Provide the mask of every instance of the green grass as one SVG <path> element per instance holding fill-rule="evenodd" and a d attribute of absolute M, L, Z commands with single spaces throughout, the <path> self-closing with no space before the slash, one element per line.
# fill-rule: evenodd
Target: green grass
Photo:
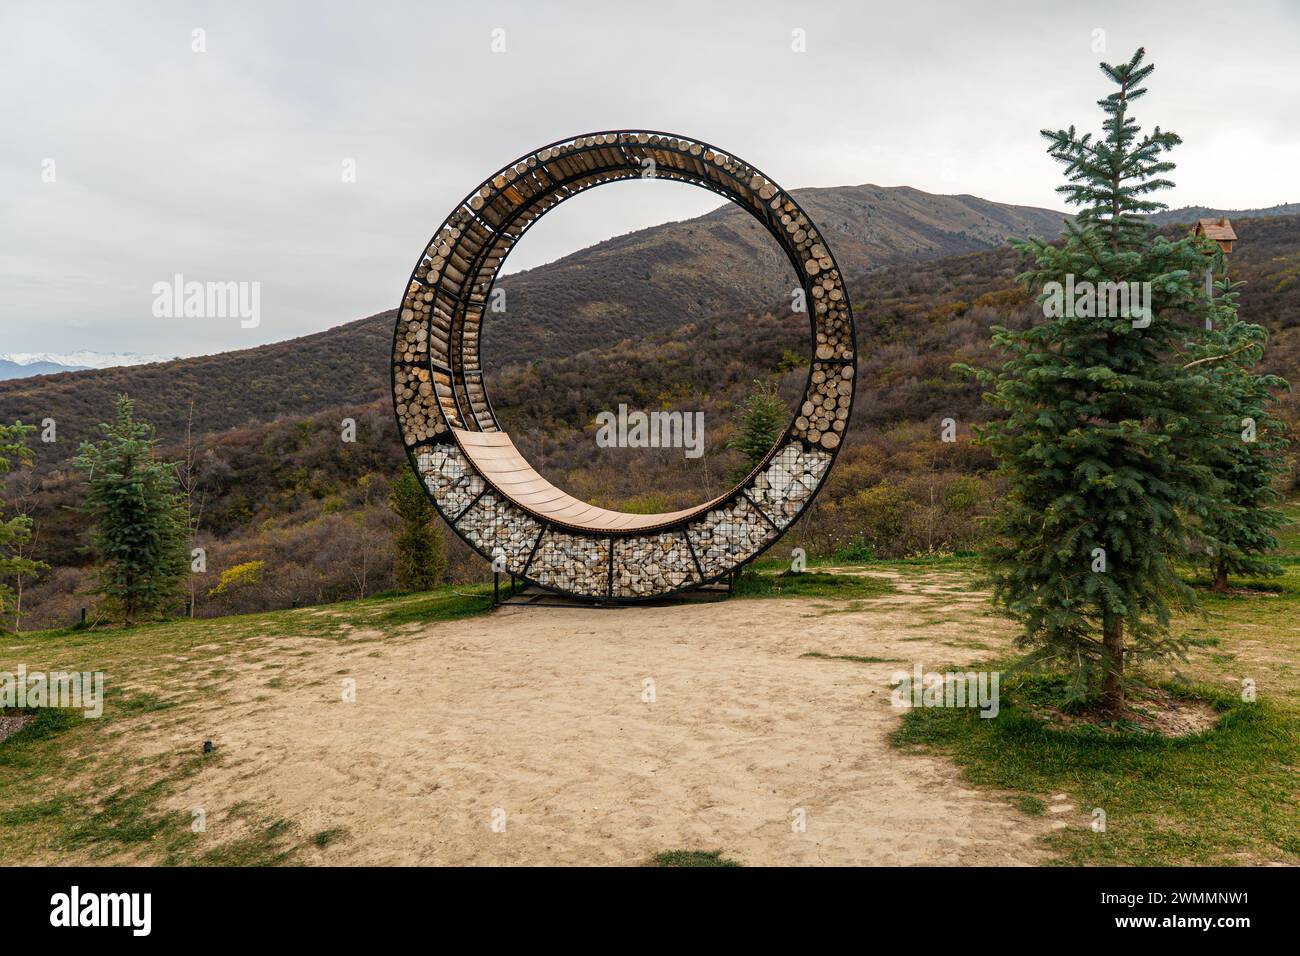
<path fill-rule="evenodd" d="M 738 867 L 742 865 L 736 861 L 722 857 L 722 851 L 673 850 L 658 853 L 651 858 L 647 865 L 655 867 Z"/>
<path fill-rule="evenodd" d="M 448 593 L 437 592 L 428 597 L 421 597 L 405 600 L 396 606 L 386 610 L 376 616 L 373 623 L 386 626 L 414 623 L 443 622 L 478 615 L 492 608 L 492 593 L 489 585 L 472 585 L 458 588 Z"/>
<path fill-rule="evenodd" d="M 1296 523 L 1279 532 L 1281 577 L 1231 580 L 1233 593 L 1197 592 L 1203 612 L 1175 620 L 1175 631 L 1188 639 L 1188 658 L 1135 675 L 1182 695 L 1211 700 L 1221 717 L 1213 731 L 1173 740 L 1142 732 L 1049 727 L 1030 712 L 1065 696 L 1058 679 L 1022 677 L 1003 681 L 1001 715 L 983 720 L 970 711 L 922 709 L 909 711 L 894 738 L 895 745 L 943 754 L 960 765 L 971 782 L 1009 792 L 1013 804 L 1030 816 L 1042 815 L 1045 795 L 1064 793 L 1085 820 L 1096 807 L 1106 812 L 1106 832 L 1076 825 L 1052 833 L 1047 839 L 1058 863 L 1075 864 L 1191 865 L 1267 862 L 1300 863 L 1300 814 L 1296 810 L 1296 781 L 1300 766 L 1300 524 Z M 1257 703 L 1241 699 L 1246 680 L 1257 685 Z M 1191 582 L 1208 585 L 1203 571 L 1188 569 Z M 1300 518 L 1300 501 L 1284 508 L 1293 519 Z"/>
<path fill-rule="evenodd" d="M 104 717 L 87 720 L 80 711 L 50 709 L 34 710 L 35 720 L 0 744 L 0 826 L 4 826 L 6 839 L 0 842 L 0 863 L 26 863 L 25 848 L 35 846 L 58 852 L 85 851 L 92 859 L 116 853 L 126 853 L 147 846 L 170 855 L 188 840 L 189 815 L 160 808 L 161 801 L 177 783 L 199 771 L 200 755 L 169 755 L 160 766 L 143 772 L 127 757 L 100 763 L 92 756 L 101 726 L 152 711 L 147 697 L 126 697 L 126 707 L 106 699 Z"/>
<path fill-rule="evenodd" d="M 847 600 L 860 600 L 881 597 L 895 592 L 895 585 L 886 578 L 863 575 L 838 574 L 816 571 L 773 573 L 753 571 L 747 569 L 736 582 L 734 594 L 741 598 L 796 597 L 832 598 Z"/>
<path fill-rule="evenodd" d="M 1295 500 L 1280 506 L 1280 510 L 1290 519 L 1291 523 L 1280 528 L 1275 532 L 1279 545 L 1278 551 L 1292 561 L 1300 561 L 1300 500 Z"/>
<path fill-rule="evenodd" d="M 799 655 L 803 658 L 812 658 L 828 660 L 845 661 L 868 664 L 883 663 L 903 663 L 902 659 L 852 655 L 832 655 L 819 652 L 809 652 Z"/>
<path fill-rule="evenodd" d="M 902 558 L 877 558 L 868 546 L 845 548 L 825 555 L 809 554 L 807 560 L 807 569 L 857 567 L 883 570 L 918 569 L 977 571 L 981 567 L 978 555 L 971 551 L 949 552 L 939 552 Z M 786 552 L 773 549 L 749 564 L 745 568 L 761 571 L 786 571 L 790 569 L 790 560 Z"/>
<path fill-rule="evenodd" d="M 35 718 L 4 741 L 9 749 L 0 749 L 0 768 L 20 768 L 28 764 L 27 749 L 37 743 L 55 737 L 84 719 L 79 711 L 48 708 L 32 708 L 14 709 L 2 708 L 0 714 L 11 715 L 27 715 Z"/>
<path fill-rule="evenodd" d="M 873 548 L 865 542 L 860 542 L 838 549 L 828 556 L 827 562 L 833 564 L 861 564 L 872 563 L 877 559 Z"/>
<path fill-rule="evenodd" d="M 1046 814 L 1047 810 L 1047 803 L 1039 798 L 1031 795 L 1021 795 L 1016 797 L 1012 801 L 1016 808 L 1027 815 L 1034 816 L 1042 816 Z"/>
<path fill-rule="evenodd" d="M 109 696 L 103 718 L 87 719 L 78 711 L 47 709 L 34 711 L 35 720 L 0 744 L 0 824 L 6 836 L 0 843 L 0 864 L 28 863 L 29 847 L 56 854 L 73 853 L 88 861 L 130 860 L 143 853 L 149 861 L 163 864 L 266 865 L 288 861 L 296 848 L 291 825 L 261 825 L 249 810 L 233 811 L 230 820 L 249 818 L 248 833 L 229 840 L 214 838 L 205 842 L 190 828 L 194 818 L 188 810 L 166 809 L 165 800 L 179 785 L 221 758 L 216 753 L 205 755 L 198 750 L 168 753 L 154 763 L 122 756 L 109 759 L 92 756 L 105 726 L 151 710 L 140 710 L 138 698 L 131 706 L 110 708 Z"/>
<path fill-rule="evenodd" d="M 1013 801 L 1026 812 L 1037 813 L 1044 794 L 1066 792 L 1078 811 L 1087 817 L 1097 807 L 1106 813 L 1106 832 L 1076 826 L 1054 832 L 1047 839 L 1059 863 L 1099 865 L 1202 865 L 1273 861 L 1300 862 L 1300 815 L 1294 811 L 1296 771 L 1300 763 L 1300 741 L 1295 714 L 1268 702 L 1247 703 L 1213 687 L 1166 685 L 1177 696 L 1209 700 L 1220 714 L 1218 726 L 1204 733 L 1176 739 L 1123 730 L 1104 731 L 1088 725 L 1058 730 L 1033 715 L 1032 708 L 1060 701 L 1064 691 L 1064 677 L 1021 677 L 1003 681 L 999 717 L 985 720 L 969 709 L 920 708 L 909 711 L 891 741 L 902 749 L 941 753 L 961 766 L 972 783 L 1014 793 Z"/>
<path fill-rule="evenodd" d="M 244 834 L 203 851 L 190 861 L 198 865 L 227 867 L 250 866 L 273 866 L 293 862 L 299 849 L 295 825 L 287 819 L 267 817 L 248 804 L 238 804 L 229 810 L 220 823 L 223 828 L 244 829 Z"/>
<path fill-rule="evenodd" d="M 441 587 L 428 593 L 387 595 L 332 605 L 222 618 L 152 622 L 129 628 L 74 628 L 0 636 L 0 671 L 12 671 L 22 662 L 31 669 L 104 671 L 105 679 L 104 713 L 99 719 L 86 719 L 80 711 L 31 710 L 36 719 L 0 744 L 0 866 L 31 862 L 33 853 L 50 860 L 69 852 L 86 861 L 216 865 L 273 865 L 291 861 L 303 845 L 326 846 L 343 836 L 340 830 L 326 830 L 304 838 L 291 822 L 261 813 L 257 807 L 241 807 L 217 819 L 207 818 L 204 833 L 194 833 L 191 809 L 171 809 L 175 796 L 189 788 L 186 782 L 221 760 L 221 751 L 203 755 L 200 740 L 177 745 L 168 752 L 140 758 L 127 748 L 105 745 L 115 736 L 150 727 L 157 716 L 171 709 L 220 702 L 237 674 L 224 665 L 232 653 L 272 670 L 286 667 L 285 656 L 313 655 L 312 647 L 340 641 L 400 642 L 405 625 L 454 620 L 487 611 L 491 603 L 491 585 Z M 285 677 L 269 675 L 261 682 L 270 689 L 284 687 Z M 284 639 L 307 642 L 307 649 L 285 648 Z"/>
<path fill-rule="evenodd" d="M 319 831 L 313 835 L 310 839 L 311 844 L 319 849 L 323 849 L 340 840 L 345 838 L 350 833 L 347 827 L 335 827 Z"/>
<path fill-rule="evenodd" d="M 883 566 L 897 568 L 969 571 L 977 571 L 983 569 L 979 556 L 972 552 L 957 552 L 955 553 L 939 553 L 884 560 L 877 563 Z"/>

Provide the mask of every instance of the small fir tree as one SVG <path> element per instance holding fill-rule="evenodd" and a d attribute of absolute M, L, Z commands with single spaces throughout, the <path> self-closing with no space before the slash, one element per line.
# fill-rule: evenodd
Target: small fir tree
<path fill-rule="evenodd" d="M 188 515 L 178 483 L 176 465 L 158 460 L 153 426 L 134 420 L 133 402 L 126 396 L 118 397 L 115 422 L 99 426 L 104 437 L 96 443 L 83 442 L 74 464 L 86 474 L 87 488 L 84 510 L 92 519 L 91 547 L 97 560 L 100 585 L 96 592 L 105 595 L 127 625 L 144 617 L 160 614 L 179 602 L 188 565 Z"/>
<path fill-rule="evenodd" d="M 753 391 L 741 406 L 737 417 L 736 430 L 728 445 L 745 455 L 741 478 L 760 463 L 780 437 L 788 419 L 788 413 L 784 404 L 779 397 L 775 384 L 756 380 Z"/>
<path fill-rule="evenodd" d="M 392 487 L 389 498 L 390 506 L 401 521 L 401 528 L 395 540 L 394 572 L 399 589 L 406 591 L 425 591 L 431 589 L 441 580 L 446 568 L 446 548 L 438 517 L 427 497 L 416 474 L 411 469 L 404 469 Z"/>

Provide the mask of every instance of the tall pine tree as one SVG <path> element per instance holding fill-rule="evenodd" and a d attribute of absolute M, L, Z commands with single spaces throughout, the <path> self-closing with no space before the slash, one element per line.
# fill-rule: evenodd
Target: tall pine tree
<path fill-rule="evenodd" d="M 180 600 L 183 580 L 188 568 L 187 513 L 177 480 L 176 465 L 158 460 L 153 426 L 134 420 L 133 403 L 125 395 L 118 398 L 114 423 L 99 425 L 104 437 L 96 443 L 83 442 L 74 464 L 86 473 L 88 487 L 83 510 L 95 521 L 90 540 L 97 559 L 100 585 L 96 593 L 104 594 L 128 625 L 146 616 L 160 614 Z"/>
<path fill-rule="evenodd" d="M 1050 156 L 1064 164 L 1067 183 L 1058 189 L 1079 211 L 1058 245 L 1034 238 L 1015 244 L 1032 265 L 1020 278 L 1043 300 L 1046 321 L 1024 330 L 994 328 L 994 343 L 1009 356 L 1002 369 L 975 372 L 989 389 L 985 397 L 1006 415 L 979 431 L 979 440 L 992 450 L 1008 483 L 1008 493 L 995 520 L 996 542 L 988 556 L 996 597 L 1023 625 L 1019 640 L 1031 663 L 1067 668 L 1074 674 L 1075 697 L 1099 692 L 1101 707 L 1115 714 L 1124 708 L 1125 663 L 1136 658 L 1180 653 L 1181 643 L 1168 629 L 1172 610 L 1195 602 L 1174 567 L 1188 553 L 1189 523 L 1204 515 L 1214 490 L 1209 434 L 1198 424 L 1218 411 L 1205 367 L 1187 367 L 1184 359 L 1208 305 L 1199 281 L 1205 258 L 1190 237 L 1175 242 L 1154 234 L 1144 216 L 1165 207 L 1151 195 L 1172 185 L 1163 175 L 1174 167 L 1164 156 L 1181 140 L 1158 127 L 1144 134 L 1129 111 L 1153 68 L 1140 49 L 1126 64 L 1100 66 L 1116 90 L 1098 102 L 1105 114 L 1102 137 L 1065 130 L 1043 130 Z M 1127 305 L 1100 283 L 1134 283 Z M 1062 289 L 1094 291 L 1062 303 Z"/>

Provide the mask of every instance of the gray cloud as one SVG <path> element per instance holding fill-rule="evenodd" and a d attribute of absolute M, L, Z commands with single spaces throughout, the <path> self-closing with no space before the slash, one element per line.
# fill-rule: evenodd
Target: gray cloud
<path fill-rule="evenodd" d="M 1172 203 L 1250 207 L 1299 200 L 1291 183 L 1300 164 L 1298 12 L 1286 3 L 1093 4 L 1087 12 L 1052 3 L 999 4 L 500 4 L 10 3 L 0 9 L 0 124 L 0 351 L 132 350 L 172 355 L 240 348 L 311 332 L 393 306 L 420 246 L 463 193 L 504 162 L 558 137 L 604 128 L 657 127 L 712 141 L 748 159 L 789 187 L 876 183 L 1058 207 L 1059 170 L 1041 152 L 1040 126 L 1096 125 L 1094 101 L 1108 90 L 1095 65 L 1145 44 L 1159 69 L 1137 115 L 1183 135 Z M 586 195 L 541 222 L 510 260 L 513 268 L 537 265 L 602 238 L 714 208 L 715 196 L 681 186 L 631 184 Z M 151 286 L 178 273 L 189 279 L 260 281 L 262 325 L 242 330 L 237 320 L 155 319 Z M 807 53 L 791 52 L 791 30 L 806 30 Z M 490 52 L 491 30 L 505 29 L 506 53 Z M 205 30 L 207 53 L 191 52 L 193 29 Z M 356 160 L 357 182 L 341 182 L 341 163 Z M 55 160 L 56 183 L 40 180 L 46 158 Z M 1096 29 L 1105 30 L 1106 53 L 1091 50 Z"/>

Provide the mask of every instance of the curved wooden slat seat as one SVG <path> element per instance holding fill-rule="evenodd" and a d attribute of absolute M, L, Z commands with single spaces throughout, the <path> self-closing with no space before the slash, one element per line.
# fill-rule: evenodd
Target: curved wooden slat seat
<path fill-rule="evenodd" d="M 489 484 L 510 501 L 539 516 L 581 530 L 599 532 L 636 530 L 675 523 L 707 511 L 726 496 L 716 498 L 696 507 L 667 513 L 637 514 L 617 511 L 596 506 L 577 499 L 556 487 L 533 469 L 518 450 L 507 433 L 470 431 L 453 427 L 450 431 L 461 450 Z"/>

